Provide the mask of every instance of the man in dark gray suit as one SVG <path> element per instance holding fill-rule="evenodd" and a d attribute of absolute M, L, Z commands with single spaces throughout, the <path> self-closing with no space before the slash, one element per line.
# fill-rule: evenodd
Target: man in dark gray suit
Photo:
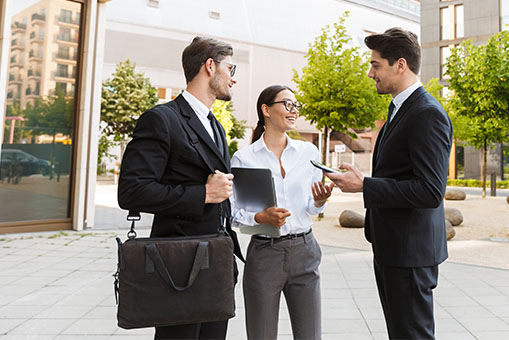
<path fill-rule="evenodd" d="M 231 88 L 236 82 L 233 78 L 236 66 L 230 62 L 234 51 L 229 44 L 213 39 L 197 37 L 183 50 L 182 61 L 187 84 L 186 90 L 173 101 L 151 108 L 140 116 L 131 141 L 128 145 L 123 157 L 118 190 L 118 201 L 121 208 L 131 211 L 153 213 L 154 218 L 150 237 L 166 237 L 213 234 L 217 232 L 220 225 L 220 214 L 226 219 L 226 227 L 234 242 L 234 252 L 243 261 L 236 235 L 230 227 L 230 204 L 228 199 L 232 194 L 233 176 L 230 172 L 230 159 L 224 130 L 211 111 L 212 105 L 216 99 L 227 101 L 231 100 Z M 225 339 L 227 330 L 227 320 L 222 321 L 162 327 L 156 327 L 155 339 Z M 182 118 L 197 136 L 211 165 L 215 169 L 215 174 L 211 174 L 209 168 L 184 130 Z"/>
<path fill-rule="evenodd" d="M 359 170 L 348 164 L 342 164 L 341 168 L 348 170 L 345 174 L 325 174 L 345 192 L 362 192 L 366 209 L 365 234 L 368 241 L 372 243 L 376 281 L 390 339 L 434 339 L 433 290 L 438 284 L 438 265 L 447 258 L 447 250 L 443 198 L 445 193 L 448 171 L 448 162 L 452 141 L 452 125 L 445 111 L 435 99 L 425 91 L 418 78 L 421 59 L 421 51 L 416 34 L 397 28 L 392 28 L 383 33 L 366 37 L 365 43 L 372 50 L 369 77 L 375 80 L 378 94 L 391 94 L 393 99 L 390 105 L 387 121 L 380 132 L 374 149 L 372 177 L 364 177 Z"/>

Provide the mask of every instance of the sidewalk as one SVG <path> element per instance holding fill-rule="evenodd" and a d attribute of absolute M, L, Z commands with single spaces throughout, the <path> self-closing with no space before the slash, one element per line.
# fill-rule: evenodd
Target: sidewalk
<path fill-rule="evenodd" d="M 0 235 L 0 340 L 21 339 L 74 339 L 153 339 L 153 329 L 125 331 L 117 327 L 112 275 L 116 267 L 116 235 L 125 240 L 128 225 L 123 222 L 125 214 L 117 209 L 110 196 L 115 192 L 110 186 L 98 185 L 98 217 L 101 221 L 96 229 L 83 232 L 56 232 Z M 374 280 L 371 250 L 363 250 L 362 230 L 349 230 L 322 228 L 323 220 L 314 227 L 316 236 L 322 246 L 323 257 L 321 267 L 323 339 L 387 339 L 384 321 Z M 439 340 L 509 339 L 509 270 L 457 263 L 449 260 L 440 266 L 440 279 L 435 294 L 436 335 Z M 244 308 L 240 283 L 236 288 L 237 315 L 229 324 L 228 339 L 246 339 L 244 327 Z M 287 308 L 282 298 L 279 332 L 279 339 L 292 339 Z M 490 243 L 499 247 L 505 263 L 509 257 L 509 243 Z M 329 209 L 336 209 L 336 204 L 345 207 L 356 197 L 342 196 Z M 249 238 L 245 235 L 240 235 L 241 246 L 246 249 Z M 139 229 L 139 236 L 148 236 L 149 228 Z M 334 215 L 328 208 L 326 216 L 333 215 L 337 222 L 337 210 Z M 341 234 L 348 244 L 336 239 Z"/>

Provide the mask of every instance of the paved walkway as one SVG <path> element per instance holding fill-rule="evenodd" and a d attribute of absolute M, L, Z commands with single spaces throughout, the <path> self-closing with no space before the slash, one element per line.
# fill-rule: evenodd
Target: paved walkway
<path fill-rule="evenodd" d="M 125 331 L 116 326 L 116 313 L 112 275 L 116 267 L 116 244 L 114 239 L 118 235 L 124 240 L 127 225 L 121 222 L 125 215 L 113 206 L 104 205 L 109 194 L 107 186 L 98 186 L 99 203 L 98 216 L 102 220 L 96 229 L 83 232 L 58 232 L 0 235 L 0 340 L 21 339 L 74 339 L 152 339 L 153 329 Z M 509 270 L 463 264 L 446 261 L 440 268 L 439 286 L 435 291 L 436 333 L 439 340 L 498 339 L 509 340 Z M 324 235 L 320 235 L 319 239 L 322 245 L 323 257 L 321 266 L 322 284 L 323 339 L 387 339 L 384 321 L 374 281 L 371 251 L 326 245 Z M 245 339 L 243 302 L 240 284 L 236 286 L 237 316 L 231 320 L 227 339 Z M 288 314 L 283 298 L 280 317 L 279 339 L 292 339 Z M 248 242 L 248 237 L 242 234 L 240 238 L 244 250 Z M 148 235 L 149 229 L 142 228 L 139 236 Z M 509 255 L 508 242 L 506 255 Z"/>

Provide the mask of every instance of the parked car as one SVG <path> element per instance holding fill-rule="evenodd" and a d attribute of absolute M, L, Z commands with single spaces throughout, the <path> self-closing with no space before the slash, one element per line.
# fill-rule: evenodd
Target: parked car
<path fill-rule="evenodd" d="M 29 176 L 35 174 L 41 174 L 45 176 L 50 174 L 51 167 L 51 163 L 46 160 L 40 159 L 24 151 L 16 149 L 4 149 L 1 151 L 0 170 L 0 180 L 4 180 L 6 177 L 15 184 L 19 183 L 22 176 Z"/>

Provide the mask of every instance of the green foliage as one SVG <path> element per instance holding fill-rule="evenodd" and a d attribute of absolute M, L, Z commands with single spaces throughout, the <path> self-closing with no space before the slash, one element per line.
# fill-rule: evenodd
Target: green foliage
<path fill-rule="evenodd" d="M 230 138 L 229 133 L 233 126 L 232 116 L 231 111 L 231 106 L 230 102 L 219 100 L 215 100 L 212 107 L 212 111 L 217 119 L 222 125 L 225 131 L 228 143 L 230 142 Z"/>
<path fill-rule="evenodd" d="M 480 180 L 472 179 L 449 179 L 447 180 L 447 184 L 448 186 L 469 187 L 482 187 L 484 183 Z M 506 180 L 502 181 L 497 181 L 496 184 L 496 188 L 502 189 L 506 189 L 509 188 L 509 180 Z M 487 185 L 491 187 L 491 182 L 487 180 Z"/>
<path fill-rule="evenodd" d="M 471 40 L 463 41 L 458 48 L 454 48 L 446 63 L 447 70 L 445 74 L 449 76 L 450 89 L 455 93 L 451 100 L 451 105 L 456 116 L 454 122 L 462 128 L 460 132 L 461 139 L 479 149 L 483 152 L 481 171 L 483 183 L 483 198 L 486 190 L 486 163 L 488 146 L 493 143 L 507 141 L 509 136 L 509 31 L 503 31 L 492 36 L 485 45 L 474 45 Z"/>
<path fill-rule="evenodd" d="M 124 142 L 133 133 L 137 119 L 144 111 L 158 103 L 157 90 L 151 86 L 148 78 L 145 78 L 143 73 L 135 72 L 135 63 L 131 63 L 129 59 L 118 64 L 112 79 L 108 79 L 103 82 L 101 104 L 101 120 L 107 124 L 102 132 L 108 135 L 112 135 L 117 142 Z"/>
<path fill-rule="evenodd" d="M 322 30 L 322 34 L 311 43 L 306 57 L 307 63 L 300 76 L 294 69 L 293 81 L 297 84 L 296 98 L 304 105 L 300 115 L 316 125 L 317 129 L 321 130 L 330 129 L 346 133 L 355 138 L 354 134 L 349 132 L 348 128 L 361 129 L 369 126 L 374 128 L 374 121 L 384 116 L 390 100 L 387 96 L 378 95 L 373 81 L 367 77 L 369 65 L 367 54 L 361 54 L 358 47 L 348 47 L 348 43 L 351 39 L 347 35 L 344 24 L 348 11 L 331 27 L 327 25 Z"/>
<path fill-rule="evenodd" d="M 44 98 L 39 97 L 35 101 L 33 107 L 29 101 L 23 111 L 23 115 L 27 121 L 25 125 L 33 128 L 32 133 L 33 135 L 50 133 L 52 134 L 59 133 L 70 134 L 72 127 L 72 115 L 74 111 L 74 101 L 73 97 L 66 96 L 64 92 L 61 89 L 57 88 L 54 94 Z"/>
<path fill-rule="evenodd" d="M 296 130 L 292 130 L 288 132 L 287 131 L 287 135 L 291 138 L 297 140 L 307 141 L 306 140 L 306 138 L 302 137 L 300 133 Z"/>
<path fill-rule="evenodd" d="M 509 139 L 509 33 L 504 31 L 492 36 L 486 44 L 477 46 L 469 40 L 462 42 L 459 47 L 454 49 L 446 64 L 447 69 L 446 73 L 450 78 L 450 89 L 455 92 L 450 102 L 456 114 L 462 117 L 461 123 L 466 127 L 463 138 L 465 142 L 478 148 L 484 149 L 485 145 Z"/>
<path fill-rule="evenodd" d="M 237 139 L 241 139 L 244 138 L 246 126 L 244 120 L 240 121 L 232 115 L 233 105 L 231 101 L 227 102 L 219 100 L 216 100 L 213 105 L 212 110 L 214 114 L 219 121 L 224 127 L 227 139 L 230 156 L 232 156 L 238 149 L 238 143 Z"/>
<path fill-rule="evenodd" d="M 229 135 L 232 140 L 235 139 L 243 139 L 245 135 L 246 125 L 246 121 L 244 120 L 239 120 L 234 116 L 232 115 L 231 117 L 233 124 L 231 129 L 229 133 Z"/>

